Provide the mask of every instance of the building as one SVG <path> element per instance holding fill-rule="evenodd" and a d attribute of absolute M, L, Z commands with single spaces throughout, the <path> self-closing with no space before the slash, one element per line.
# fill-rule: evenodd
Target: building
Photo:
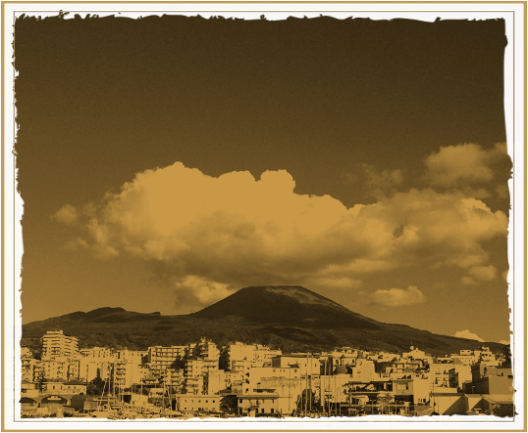
<path fill-rule="evenodd" d="M 277 393 L 271 390 L 266 390 L 256 390 L 247 394 L 237 396 L 238 400 L 238 415 L 241 416 L 255 417 L 260 416 L 281 416 L 281 414 L 288 415 L 292 414 L 296 407 L 296 401 L 298 400 L 285 396 L 281 396 Z"/>
<path fill-rule="evenodd" d="M 453 367 L 449 371 L 449 386 L 452 388 L 463 389 L 463 384 L 468 382 L 472 382 L 472 377 L 471 366 L 466 364 L 461 363 L 461 361 L 455 360 Z"/>
<path fill-rule="evenodd" d="M 513 395 L 514 391 L 513 386 L 513 377 L 511 368 L 505 368 L 490 366 L 484 362 L 480 361 L 471 366 L 472 381 L 463 384 L 463 389 L 466 394 L 486 394 L 509 395 Z"/>
<path fill-rule="evenodd" d="M 206 374 L 204 378 L 204 387 L 207 394 L 214 395 L 218 394 L 222 391 L 227 391 L 237 393 L 243 393 L 243 384 L 245 381 L 245 374 L 229 371 L 217 370 L 215 371 L 211 371 Z"/>
<path fill-rule="evenodd" d="M 402 354 L 402 358 L 421 359 L 426 359 L 428 356 L 425 352 L 418 349 L 413 346 L 411 346 L 409 352 L 403 352 Z"/>
<path fill-rule="evenodd" d="M 211 361 L 216 362 L 218 369 L 218 363 L 220 355 L 220 352 L 216 344 L 210 340 L 208 340 L 203 336 L 200 341 L 194 348 L 194 356 L 202 358 L 207 361 Z"/>
<path fill-rule="evenodd" d="M 149 351 L 134 351 L 126 349 L 122 350 L 117 350 L 116 355 L 118 360 L 126 360 L 129 362 L 137 364 L 142 364 L 148 362 L 148 355 Z"/>
<path fill-rule="evenodd" d="M 115 354 L 114 350 L 109 348 L 94 347 L 92 348 L 86 348 L 80 350 L 80 354 L 83 356 L 92 358 L 97 359 L 106 359 L 104 360 L 112 359 L 116 359 L 118 354 Z"/>
<path fill-rule="evenodd" d="M 159 346 L 155 346 L 153 347 L 149 347 L 147 353 L 147 362 L 152 366 L 156 366 L 162 369 L 172 368 L 177 361 L 181 361 L 186 355 L 188 351 L 188 346 L 171 346 L 167 347 Z M 130 353 L 125 354 L 130 356 Z"/>
<path fill-rule="evenodd" d="M 217 395 L 202 395 L 196 396 L 185 394 L 180 394 L 175 396 L 175 409 L 182 412 L 187 413 L 203 412 L 208 413 L 219 413 L 220 411 L 221 396 Z"/>
<path fill-rule="evenodd" d="M 248 362 L 250 367 L 259 367 L 271 365 L 272 358 L 282 354 L 282 350 L 272 350 L 267 346 L 256 344 L 249 345 L 239 342 L 235 342 L 222 347 L 220 358 L 220 368 L 226 370 L 235 370 L 234 364 L 242 362 Z"/>
<path fill-rule="evenodd" d="M 184 389 L 185 393 L 189 394 L 200 395 L 204 394 L 204 376 L 206 372 L 206 364 L 204 359 L 195 357 L 190 357 L 185 359 L 184 370 Z"/>
<path fill-rule="evenodd" d="M 86 382 L 74 380 L 66 382 L 60 381 L 53 381 L 45 383 L 45 389 L 47 394 L 63 395 L 67 395 L 86 394 L 87 386 Z"/>
<path fill-rule="evenodd" d="M 290 367 L 259 367 L 251 368 L 247 377 L 247 383 L 244 390 L 244 394 L 250 393 L 255 389 L 273 389 L 279 396 L 290 396 L 295 398 L 301 394 L 302 390 L 312 386 L 312 380 L 308 381 L 308 377 L 302 373 L 301 369 L 296 366 Z"/>
<path fill-rule="evenodd" d="M 415 378 L 409 379 L 393 379 L 393 388 L 392 392 L 396 400 L 406 401 L 411 402 L 416 405 L 421 404 L 426 404 L 430 399 L 430 391 L 429 382 L 427 379 Z"/>
<path fill-rule="evenodd" d="M 25 357 L 21 359 L 22 367 L 22 380 L 28 382 L 37 382 L 44 378 L 43 370 L 41 361 L 29 357 Z"/>
<path fill-rule="evenodd" d="M 304 374 L 319 374 L 321 369 L 321 364 L 318 358 L 309 354 L 291 354 L 287 355 L 282 355 L 276 356 L 271 359 L 272 363 L 272 367 L 277 368 L 282 368 L 293 367 L 298 369 Z"/>
<path fill-rule="evenodd" d="M 135 383 L 140 383 L 142 378 L 142 368 L 141 364 L 130 362 L 126 359 L 124 359 L 115 363 L 115 382 L 117 387 L 122 390 L 129 388 Z"/>
<path fill-rule="evenodd" d="M 42 358 L 63 357 L 61 356 L 69 357 L 73 357 L 77 355 L 78 351 L 78 338 L 64 335 L 63 330 L 58 331 L 48 331 L 42 338 L 43 347 Z"/>

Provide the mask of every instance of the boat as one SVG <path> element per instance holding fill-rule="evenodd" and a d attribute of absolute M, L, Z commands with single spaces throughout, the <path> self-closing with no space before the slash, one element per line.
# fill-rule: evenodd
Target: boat
<path fill-rule="evenodd" d="M 470 419 L 483 419 L 487 416 L 486 415 L 483 410 L 478 407 L 474 407 L 473 409 L 467 411 L 466 413 L 466 417 Z"/>

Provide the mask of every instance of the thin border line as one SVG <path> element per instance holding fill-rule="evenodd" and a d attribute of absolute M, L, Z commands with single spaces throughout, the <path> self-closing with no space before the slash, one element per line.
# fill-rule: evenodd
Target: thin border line
<path fill-rule="evenodd" d="M 264 11 L 143 11 L 128 11 L 13 11 L 13 351 L 16 347 L 15 292 L 15 224 L 16 220 L 15 193 L 15 79 L 15 20 L 17 12 L 24 13 L 169 13 L 259 13 L 361 13 L 480 13 L 508 13 L 513 12 L 513 106 L 513 211 L 512 219 L 513 229 L 513 273 L 515 277 L 515 87 L 515 11 L 364 11 Z M 515 278 L 513 280 L 513 338 L 515 340 Z M 315 2 L 287 2 L 295 4 L 328 6 Z M 66 5 L 72 3 L 66 2 L 45 3 L 44 5 Z M 11 5 L 23 6 L 25 4 L 2 2 L 2 6 Z M 119 3 L 125 3 L 130 6 L 152 6 L 143 4 L 138 5 L 125 2 L 115 2 Z M 507 3 L 507 5 L 526 5 L 524 1 L 519 3 Z M 87 2 L 79 4 L 103 4 L 100 2 Z M 214 2 L 214 4 L 233 5 L 232 3 Z M 466 3 L 482 5 L 482 2 L 463 2 Z M 408 3 L 393 3 L 401 5 L 412 6 Z M 268 4 L 264 2 L 255 2 L 250 4 Z M 349 2 L 336 2 L 340 4 L 352 4 Z M 454 2 L 445 2 L 449 5 L 460 3 Z M 189 5 L 188 3 L 175 3 L 184 6 Z M 160 2 L 164 4 L 176 4 L 171 2 Z M 514 406 L 515 408 L 515 392 L 513 392 Z M 515 409 L 512 416 L 515 422 Z M 14 353 L 15 367 L 16 371 L 16 357 Z M 365 2 L 369 4 L 376 4 L 376 2 Z M 190 5 L 198 5 L 194 2 Z"/>
<path fill-rule="evenodd" d="M 377 1 L 352 2 L 346 1 L 334 1 L 326 3 L 322 3 L 319 1 L 290 1 L 271 3 L 264 1 L 229 2 L 221 1 L 212 1 L 205 3 L 199 1 L 189 2 L 158 1 L 150 3 L 141 2 L 119 1 L 108 2 L 100 1 L 93 1 L 75 2 L 65 1 L 45 2 L 41 3 L 35 2 L 28 3 L 23 1 L 17 2 L 2 1 L 2 5 L 25 6 L 41 6 L 68 5 L 75 6 L 80 5 L 105 4 L 110 7 L 115 5 L 144 6 L 149 7 L 162 5 L 189 6 L 202 6 L 220 5 L 229 6 L 248 5 L 287 6 L 291 4 L 297 5 L 318 6 L 324 7 L 331 6 L 353 6 L 376 5 L 389 7 L 393 5 L 404 6 L 420 6 L 424 4 L 428 4 L 441 7 L 443 5 L 469 5 L 498 7 L 507 6 L 515 6 L 526 5 L 526 1 L 484 3 L 481 1 L 447 1 L 443 2 L 431 1 L 406 1 L 385 3 L 381 3 Z M 356 11 L 302 11 L 305 12 L 358 12 Z M 511 11 L 496 11 L 499 12 L 513 12 Z M 165 11 L 168 12 L 181 12 L 179 11 Z M 450 12 L 448 11 L 436 11 L 439 12 Z M 261 11 L 250 11 L 253 12 L 263 12 Z"/>
<path fill-rule="evenodd" d="M 16 270 L 16 243 L 15 239 L 16 203 L 16 195 L 15 186 L 13 186 L 13 209 L 14 213 L 13 224 L 13 296 L 13 319 L 15 322 L 16 306 L 15 300 L 16 298 L 16 278 L 14 278 Z M 13 101 L 13 144 L 12 142 L 13 149 L 12 153 L 13 167 L 13 182 L 16 182 L 16 153 L 14 150 L 14 145 L 16 141 L 16 126 L 15 105 L 15 101 Z M 16 366 L 16 346 L 15 348 L 16 340 L 16 326 L 13 326 L 13 366 Z M 16 386 L 13 386 L 13 402 L 16 402 Z M 15 369 L 13 369 L 13 383 L 16 384 L 16 376 Z M 16 415 L 13 409 L 13 423 L 16 423 Z M 14 35 L 13 38 L 13 54 L 15 47 Z M 13 61 L 12 66 L 13 72 L 15 67 Z"/>
<path fill-rule="evenodd" d="M 329 13 L 329 11 L 310 10 L 304 10 L 288 11 L 267 11 L 264 13 L 317 13 L 324 12 Z M 232 10 L 228 11 L 208 10 L 201 10 L 200 13 L 245 13 L 248 11 L 238 11 Z M 139 11 L 124 11 L 127 13 L 163 13 L 168 11 L 159 10 Z M 515 11 L 482 11 L 481 13 L 511 13 L 515 14 Z M 411 11 L 414 13 L 444 13 L 444 11 Z M 67 13 L 93 13 L 93 11 L 64 11 Z M 361 13 L 387 13 L 387 11 L 361 11 Z M 358 11 L 330 11 L 332 13 L 354 13 Z M 475 11 L 448 11 L 448 13 L 470 13 Z M 54 12 L 49 10 L 37 11 L 31 11 L 31 13 L 45 13 Z M 104 11 L 104 13 L 122 13 L 123 9 L 118 11 Z M 16 13 L 20 13 L 24 14 L 29 11 L 13 11 Z M 187 11 L 179 11 L 183 13 Z M 320 17 L 312 17 L 316 19 Z M 70 17 L 65 19 L 71 19 Z"/>
<path fill-rule="evenodd" d="M 512 153 L 513 157 L 512 164 L 515 159 L 515 105 L 515 54 L 513 57 L 513 93 L 512 97 L 513 109 L 513 114 Z M 512 261 L 512 308 L 515 304 L 515 254 L 513 254 Z M 515 342 L 514 337 L 516 335 L 515 330 L 515 318 L 514 307 L 511 311 L 512 321 L 512 335 L 510 339 L 510 354 Z M 513 178 L 512 187 L 513 193 L 511 215 L 510 222 L 515 220 L 514 214 L 515 210 L 515 178 Z M 513 26 L 513 39 L 512 43 L 513 47 L 513 53 L 515 53 L 515 15 L 514 13 Z M 515 224 L 512 224 L 512 236 L 513 250 L 515 253 Z M 512 366 L 515 367 L 515 359 L 512 359 Z M 513 418 L 515 421 L 515 403 L 514 406 L 514 414 Z M 515 374 L 512 383 L 512 385 L 515 384 Z M 514 395 L 514 404 L 515 402 L 515 393 Z M 525 406 L 526 404 L 526 398 L 525 400 Z"/>

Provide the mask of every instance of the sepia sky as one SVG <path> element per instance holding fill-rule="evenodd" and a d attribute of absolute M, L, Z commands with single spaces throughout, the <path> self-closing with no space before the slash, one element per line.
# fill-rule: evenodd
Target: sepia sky
<path fill-rule="evenodd" d="M 490 342 L 510 339 L 506 276 L 510 159 L 507 155 L 503 98 L 504 22 L 495 20 L 422 22 L 407 20 L 381 21 L 324 18 L 252 21 L 174 17 L 134 19 L 120 18 L 17 20 L 15 32 L 16 101 L 19 127 L 17 142 L 18 187 L 24 203 L 23 232 L 22 311 L 23 323 L 108 306 L 146 313 L 190 314 L 244 287 L 254 285 L 303 285 L 367 317 L 450 335 L 467 330 Z"/>

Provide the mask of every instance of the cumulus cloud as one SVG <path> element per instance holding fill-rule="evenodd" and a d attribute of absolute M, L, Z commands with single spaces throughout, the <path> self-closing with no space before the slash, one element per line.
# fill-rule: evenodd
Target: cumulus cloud
<path fill-rule="evenodd" d="M 393 288 L 387 290 L 381 289 L 376 291 L 370 295 L 370 303 L 390 307 L 407 306 L 421 303 L 425 301 L 425 297 L 421 291 L 415 286 L 411 286 L 407 289 Z"/>
<path fill-rule="evenodd" d="M 397 191 L 404 181 L 402 171 L 398 169 L 392 170 L 380 170 L 369 164 L 363 163 L 357 165 L 357 168 L 355 172 L 344 173 L 342 177 L 345 183 L 355 185 L 363 190 L 367 196 L 377 198 L 382 198 Z"/>
<path fill-rule="evenodd" d="M 512 141 L 501 143 L 497 143 L 494 148 L 492 152 L 496 155 L 501 155 L 506 157 L 521 156 L 523 155 L 523 142 L 521 141 L 514 142 Z"/>
<path fill-rule="evenodd" d="M 472 340 L 476 340 L 480 342 L 485 342 L 485 340 L 479 337 L 477 334 L 470 332 L 471 331 L 467 329 L 462 331 L 457 331 L 454 335 L 454 337 L 461 338 L 469 339 Z"/>
<path fill-rule="evenodd" d="M 182 278 L 174 283 L 175 303 L 175 313 L 186 313 L 198 311 L 205 305 L 210 305 L 226 297 L 232 293 L 233 289 L 229 284 L 224 284 L 208 280 L 208 279 L 196 276 L 187 276 Z"/>
<path fill-rule="evenodd" d="M 138 173 L 133 180 L 124 184 L 119 192 L 107 194 L 99 204 L 88 204 L 74 214 L 71 206 L 65 206 L 55 214 L 77 215 L 76 221 L 86 232 L 76 244 L 86 245 L 101 257 L 112 257 L 127 253 L 152 262 L 163 263 L 177 293 L 181 295 L 202 284 L 211 295 L 211 299 L 197 297 L 196 302 L 206 302 L 233 289 L 251 285 L 302 284 L 310 288 L 333 286 L 345 290 L 361 287 L 361 275 L 409 266 L 458 266 L 464 268 L 486 267 L 488 257 L 481 244 L 498 236 L 506 236 L 508 222 L 505 214 L 499 211 L 493 212 L 480 200 L 469 197 L 458 191 L 439 192 L 429 189 L 400 192 L 379 198 L 376 203 L 349 207 L 329 196 L 313 196 L 294 193 L 295 181 L 286 170 L 266 171 L 257 180 L 248 172 L 230 172 L 217 177 L 211 177 L 178 162 L 168 167 Z M 407 289 L 406 296 L 418 294 L 417 289 Z M 72 218 L 55 218 L 64 223 L 73 223 Z"/>
<path fill-rule="evenodd" d="M 460 145 L 441 147 L 439 152 L 431 155 L 427 158 L 425 162 L 428 169 L 428 180 L 432 186 L 448 187 L 458 187 L 462 186 L 469 187 L 469 184 L 488 183 L 496 178 L 495 168 L 495 164 L 509 160 L 505 143 L 496 144 L 493 148 L 488 149 L 484 149 L 477 144 L 469 143 Z M 486 190 L 481 189 L 473 191 L 477 194 L 475 197 L 484 198 L 489 194 Z M 501 194 L 505 194 L 503 189 Z"/>
<path fill-rule="evenodd" d="M 490 281 L 496 278 L 497 270 L 494 266 L 490 265 L 488 266 L 480 266 L 474 267 L 469 270 L 469 274 L 475 279 L 479 281 Z"/>
<path fill-rule="evenodd" d="M 78 218 L 78 213 L 76 208 L 68 204 L 67 204 L 52 215 L 52 219 L 60 223 L 68 224 L 72 224 L 76 222 Z"/>
<path fill-rule="evenodd" d="M 364 170 L 367 177 L 367 188 L 371 191 L 371 195 L 377 198 L 383 197 L 388 193 L 393 193 L 403 182 L 403 176 L 401 170 L 398 169 L 394 170 L 387 170 L 379 171 L 372 166 L 367 164 L 362 164 Z"/>
<path fill-rule="evenodd" d="M 461 279 L 462 284 L 467 285 L 474 285 L 478 284 L 476 282 L 473 278 L 467 276 L 463 276 Z"/>
<path fill-rule="evenodd" d="M 511 286 L 515 284 L 522 284 L 522 280 L 517 270 L 513 270 L 509 269 L 502 273 L 502 279 L 507 285 Z"/>
<path fill-rule="evenodd" d="M 426 160 L 426 164 L 429 170 L 430 181 L 433 185 L 448 186 L 453 186 L 457 184 L 462 180 L 467 181 L 488 181 L 492 179 L 494 175 L 492 170 L 487 166 L 486 159 L 486 154 L 479 145 L 469 143 L 463 145 L 442 147 L 439 152 L 431 155 Z"/>

